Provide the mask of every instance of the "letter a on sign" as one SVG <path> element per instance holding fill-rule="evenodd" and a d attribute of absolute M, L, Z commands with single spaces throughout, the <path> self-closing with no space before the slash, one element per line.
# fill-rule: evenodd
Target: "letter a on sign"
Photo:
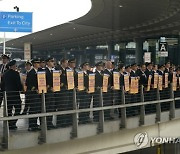
<path fill-rule="evenodd" d="M 167 42 L 162 42 L 160 43 L 159 44 L 159 48 L 160 50 L 158 51 L 167 51 Z"/>
<path fill-rule="evenodd" d="M 166 51 L 166 48 L 164 44 L 162 44 L 160 51 Z"/>

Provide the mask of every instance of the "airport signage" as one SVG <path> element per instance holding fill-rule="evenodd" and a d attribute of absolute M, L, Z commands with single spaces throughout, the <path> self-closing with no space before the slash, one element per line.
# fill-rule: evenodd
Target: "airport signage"
<path fill-rule="evenodd" d="M 160 42 L 159 45 L 159 54 L 158 52 L 159 57 L 168 57 L 168 52 L 167 48 L 168 46 L 167 42 Z"/>
<path fill-rule="evenodd" d="M 150 63 L 151 61 L 151 52 L 145 52 L 144 55 L 144 62 Z"/>
<path fill-rule="evenodd" d="M 0 32 L 32 32 L 32 12 L 0 12 Z"/>
<path fill-rule="evenodd" d="M 168 57 L 168 52 L 158 52 L 158 56 L 161 57 Z"/>
<path fill-rule="evenodd" d="M 159 51 L 162 52 L 168 51 L 167 50 L 167 42 L 160 42 L 159 45 Z"/>

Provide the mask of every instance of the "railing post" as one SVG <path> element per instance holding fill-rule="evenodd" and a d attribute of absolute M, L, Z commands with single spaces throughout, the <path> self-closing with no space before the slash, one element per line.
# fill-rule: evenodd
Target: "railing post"
<path fill-rule="evenodd" d="M 122 108 L 121 109 L 121 121 L 120 128 L 126 128 L 127 125 L 126 120 L 127 116 L 126 115 L 126 107 Z M 122 88 L 122 105 L 125 105 L 125 94 L 124 85 Z"/>
<path fill-rule="evenodd" d="M 99 111 L 99 122 L 98 129 L 98 133 L 103 133 L 104 131 L 104 110 L 100 110 L 102 111 Z M 102 88 L 100 88 L 99 91 L 99 107 L 103 107 L 103 97 Z"/>
<path fill-rule="evenodd" d="M 144 125 L 145 121 L 145 107 L 146 106 L 142 105 L 140 107 L 140 119 L 139 124 L 140 126 Z M 144 87 L 145 86 L 141 85 L 141 90 L 140 88 L 141 92 L 140 90 L 141 94 L 140 92 L 141 96 L 141 102 L 144 102 Z"/>
<path fill-rule="evenodd" d="M 41 122 L 40 126 L 41 130 L 39 140 L 39 144 L 41 144 L 46 143 L 47 135 L 47 123 L 46 116 L 42 117 L 41 116 L 40 124 Z M 45 99 L 45 95 L 44 90 L 41 95 L 42 102 L 41 105 L 41 113 L 46 113 L 46 106 Z"/>
<path fill-rule="evenodd" d="M 174 101 L 170 102 L 170 110 L 169 119 L 171 120 L 175 118 L 175 105 L 174 94 L 173 87 L 173 83 L 171 83 L 170 92 L 170 98 L 174 99 L 172 100 Z"/>
<path fill-rule="evenodd" d="M 9 125 L 8 120 L 4 120 L 6 121 L 3 121 L 3 139 L 2 148 L 4 149 L 8 149 L 9 147 Z M 3 115 L 4 117 L 8 117 L 7 101 L 7 94 L 5 90 L 3 93 Z"/>
<path fill-rule="evenodd" d="M 72 128 L 71 137 L 72 139 L 77 137 L 78 135 L 78 113 L 74 113 L 72 117 L 73 117 L 73 121 Z M 73 90 L 73 110 L 77 110 L 77 96 L 76 98 L 77 95 L 75 87 Z"/>
<path fill-rule="evenodd" d="M 162 104 L 158 103 L 156 105 L 156 123 L 161 121 L 161 105 Z M 160 100 L 160 96 L 159 87 L 157 89 L 157 100 Z"/>

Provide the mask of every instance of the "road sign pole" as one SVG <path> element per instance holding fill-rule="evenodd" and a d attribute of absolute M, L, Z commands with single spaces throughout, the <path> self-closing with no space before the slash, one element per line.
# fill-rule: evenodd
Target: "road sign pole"
<path fill-rule="evenodd" d="M 6 44 L 6 35 L 4 31 L 4 35 L 3 48 L 3 54 L 5 54 Z"/>

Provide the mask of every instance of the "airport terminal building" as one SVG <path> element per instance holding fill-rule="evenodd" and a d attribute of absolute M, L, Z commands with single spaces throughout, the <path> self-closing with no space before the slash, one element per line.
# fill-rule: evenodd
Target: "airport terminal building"
<path fill-rule="evenodd" d="M 71 58 L 77 58 L 77 65 L 85 61 L 89 61 L 93 66 L 97 61 L 102 60 L 109 59 L 115 62 L 119 61 L 128 64 L 133 62 L 142 63 L 149 60 L 154 63 L 160 64 L 168 60 L 172 61 L 176 65 L 180 65 L 179 38 L 179 9 L 180 5 L 178 0 L 170 1 L 158 0 L 160 1 L 152 1 L 146 0 L 142 2 L 136 0 L 132 2 L 131 0 L 126 1 L 92 0 L 92 8 L 85 16 L 67 23 L 46 29 L 42 31 L 34 33 L 9 41 L 5 44 L 9 47 L 16 48 L 24 50 L 24 44 L 28 42 L 31 46 L 31 57 L 42 57 L 42 55 L 46 55 L 56 57 L 59 61 L 62 57 Z M 161 49 L 160 43 L 165 42 L 165 49 Z"/>

